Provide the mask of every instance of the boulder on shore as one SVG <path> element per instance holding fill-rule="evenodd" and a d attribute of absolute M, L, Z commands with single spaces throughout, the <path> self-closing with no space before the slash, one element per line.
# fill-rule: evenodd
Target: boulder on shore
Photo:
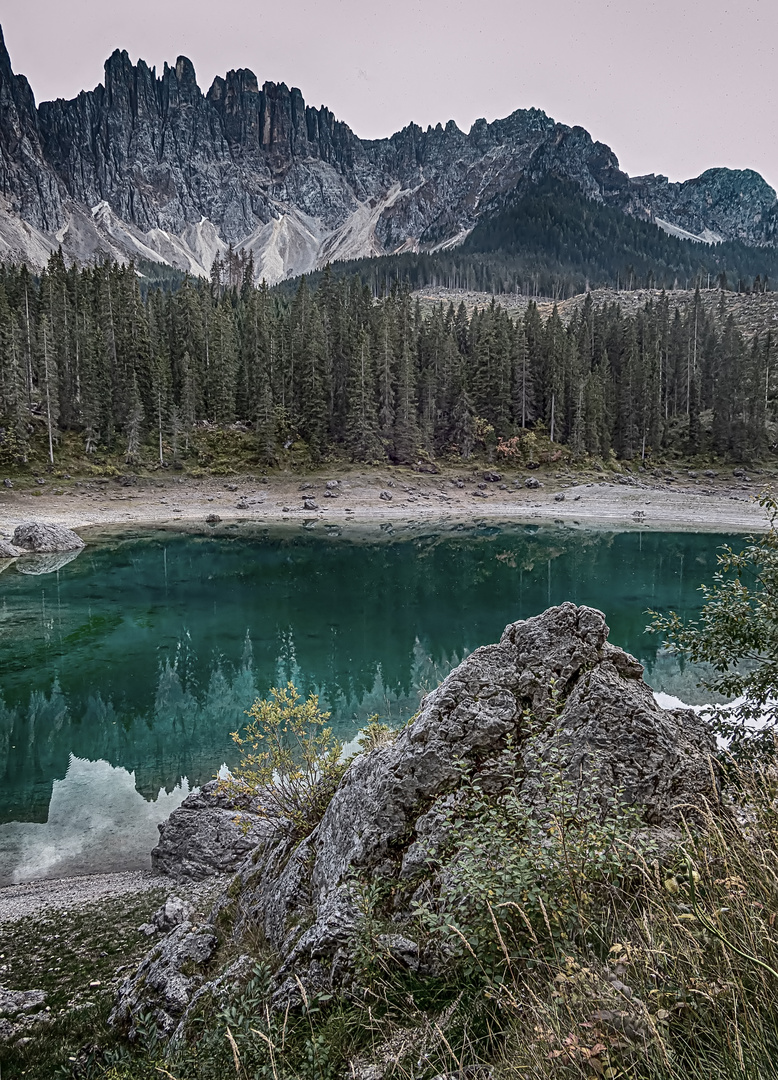
<path fill-rule="evenodd" d="M 166 821 L 159 825 L 160 840 L 150 855 L 154 871 L 179 879 L 197 880 L 235 872 L 248 856 L 272 831 L 273 825 L 266 815 L 258 812 L 257 800 L 250 796 L 236 797 L 223 791 L 219 781 L 215 780 L 188 796 Z"/>
<path fill-rule="evenodd" d="M 57 553 L 74 551 L 82 549 L 85 545 L 83 540 L 73 531 L 61 525 L 38 522 L 28 522 L 18 526 L 13 533 L 12 544 L 17 548 L 24 549 L 24 553 L 30 552 L 39 553 Z"/>
<path fill-rule="evenodd" d="M 282 1004 L 305 994 L 350 984 L 363 915 L 354 898 L 354 880 L 384 881 L 396 897 L 395 917 L 405 963 L 417 963 L 414 943 L 407 939 L 411 897 L 422 882 L 434 890 L 441 879 L 438 855 L 445 850 L 445 809 L 468 779 L 477 776 L 504 791 L 506 782 L 530 806 L 541 805 L 561 776 L 574 784 L 581 799 L 632 805 L 650 831 L 676 827 L 698 807 L 716 805 L 719 795 L 714 761 L 715 743 L 708 724 L 692 711 L 660 709 L 636 659 L 607 642 L 609 631 L 602 612 L 568 603 L 507 627 L 498 643 L 477 649 L 424 700 L 417 716 L 393 740 L 353 759 L 320 821 L 301 839 L 277 821 L 272 829 L 257 828 L 258 841 L 209 917 L 211 926 L 230 927 L 235 952 L 260 939 L 278 958 L 273 979 L 275 1001 Z M 212 806 L 207 796 L 202 807 L 193 803 L 173 814 L 154 855 L 155 868 L 179 874 L 219 858 Z M 125 1019 L 144 1004 L 145 965 L 122 986 L 115 1017 Z M 168 1031 L 188 1013 L 181 982 L 177 980 L 173 1015 L 158 987 L 153 1001 L 162 1028 Z M 518 767 L 507 781 L 500 770 L 508 751 Z M 218 807 L 226 820 L 232 811 Z M 170 973 L 177 962 L 168 956 Z"/>
<path fill-rule="evenodd" d="M 8 540 L 0 536 L 0 559 L 8 559 L 20 557 L 22 555 L 27 553 L 20 548 L 15 546 Z"/>

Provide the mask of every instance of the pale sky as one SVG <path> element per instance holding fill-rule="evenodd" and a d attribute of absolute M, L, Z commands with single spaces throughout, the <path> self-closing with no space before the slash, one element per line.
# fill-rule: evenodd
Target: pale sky
<path fill-rule="evenodd" d="M 615 151 L 623 168 L 634 176 L 653 171 L 681 181 L 715 165 L 754 169 L 778 187 L 778 0 L 400 0 L 379 4 L 371 0 L 236 0 L 220 4 L 211 0 L 14 0 L 4 3 L 0 18 L 15 70 L 28 76 L 38 101 L 74 95 L 102 81 L 104 59 L 117 47 L 158 67 L 184 53 L 193 61 L 201 87 L 206 91 L 215 75 L 249 66 L 259 78 L 299 86 L 308 105 L 326 105 L 362 138 L 387 136 L 413 120 L 424 127 L 453 118 L 464 131 L 480 116 L 492 121 L 519 108 L 538 107 L 562 123 L 580 124 Z"/>

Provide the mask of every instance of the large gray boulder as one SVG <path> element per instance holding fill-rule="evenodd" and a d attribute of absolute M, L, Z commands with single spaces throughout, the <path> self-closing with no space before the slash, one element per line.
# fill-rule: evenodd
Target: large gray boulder
<path fill-rule="evenodd" d="M 323 816 L 302 841 L 284 832 L 283 823 L 265 833 L 210 916 L 214 924 L 231 926 L 236 949 L 249 940 L 263 940 L 279 958 L 275 975 L 276 1001 L 299 997 L 301 983 L 309 992 L 348 984 L 361 916 L 353 891 L 353 879 L 383 879 L 390 887 L 434 880 L 447 808 L 467 774 L 497 786 L 511 782 L 532 805 L 545 799 L 543 762 L 553 764 L 551 772 L 576 782 L 582 799 L 618 799 L 636 807 L 648 831 L 674 827 L 697 806 L 716 804 L 718 793 L 713 757 L 716 745 L 708 726 L 691 710 L 662 711 L 642 677 L 642 667 L 633 657 L 607 643 L 608 631 L 602 612 L 568 603 L 506 628 L 499 643 L 476 650 L 425 699 L 418 714 L 393 742 L 358 756 L 350 765 Z M 507 782 L 499 766 L 509 745 L 513 746 L 520 770 Z M 190 834 L 188 850 L 179 846 L 178 855 L 186 865 L 198 841 Z M 413 942 L 403 936 L 402 955 L 413 958 Z M 397 910 L 400 936 L 406 912 Z"/>
<path fill-rule="evenodd" d="M 15 529 L 11 543 L 17 548 L 22 548 L 25 552 L 46 553 L 55 553 L 75 551 L 79 550 L 85 546 L 84 541 L 72 530 L 60 525 L 37 522 L 28 522 L 20 525 Z"/>
<path fill-rule="evenodd" d="M 256 847 L 273 832 L 273 821 L 258 811 L 258 798 L 247 794 L 243 796 L 224 791 L 219 781 L 213 780 L 186 798 L 164 823 L 159 825 L 160 840 L 150 855 L 154 871 L 179 879 L 198 880 L 219 875 L 234 873 Z"/>

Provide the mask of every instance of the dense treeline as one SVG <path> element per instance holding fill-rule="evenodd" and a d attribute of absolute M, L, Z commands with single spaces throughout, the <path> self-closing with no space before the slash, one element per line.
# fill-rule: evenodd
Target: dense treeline
<path fill-rule="evenodd" d="M 394 281 L 408 281 L 414 289 L 432 286 L 563 299 L 596 287 L 690 288 L 720 285 L 740 291 L 761 290 L 778 279 L 778 251 L 774 248 L 753 248 L 737 241 L 711 245 L 671 237 L 654 224 L 631 217 L 616 209 L 587 200 L 573 184 L 549 177 L 540 183 L 522 186 L 484 210 L 477 225 L 461 245 L 445 251 L 412 253 L 347 262 L 332 268 L 338 277 L 356 274 L 376 291 L 389 289 Z"/>
<path fill-rule="evenodd" d="M 495 303 L 469 317 L 463 305 L 437 308 L 423 316 L 406 285 L 378 298 L 358 279 L 336 281 L 326 275 L 315 292 L 302 280 L 291 300 L 253 286 L 250 261 L 238 282 L 235 265 L 205 281 L 187 279 L 175 293 L 152 289 L 144 301 L 133 266 L 68 267 L 58 254 L 38 280 L 24 267 L 0 267 L 0 461 L 26 461 L 33 431 L 45 432 L 47 454 L 54 463 L 60 432 L 79 433 L 86 454 L 119 449 L 129 463 L 139 461 L 142 446 L 153 443 L 161 461 L 186 454 L 192 434 L 205 422 L 222 427 L 238 424 L 253 434 L 257 460 L 271 464 L 283 448 L 304 445 L 314 462 L 333 452 L 360 461 L 412 462 L 425 455 L 470 455 L 475 449 L 506 449 L 526 458 L 538 430 L 576 455 L 644 455 L 670 445 L 692 452 L 711 450 L 738 458 L 757 456 L 766 449 L 776 389 L 774 343 L 769 335 L 746 342 L 725 312 L 706 314 L 699 295 L 684 313 L 671 308 L 664 295 L 631 318 L 616 305 L 596 310 L 588 297 L 566 328 L 556 310 L 544 322 L 535 303 L 516 321 Z"/>

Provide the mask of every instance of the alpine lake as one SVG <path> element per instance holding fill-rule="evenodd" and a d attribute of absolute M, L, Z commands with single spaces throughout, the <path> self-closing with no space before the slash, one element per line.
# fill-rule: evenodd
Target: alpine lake
<path fill-rule="evenodd" d="M 473 649 L 498 640 L 507 624 L 569 599 L 605 611 L 613 641 L 641 659 L 651 687 L 693 705 L 707 700 L 696 686 L 699 674 L 662 650 L 660 640 L 646 633 L 649 607 L 693 618 L 701 603 L 699 585 L 712 579 L 718 548 L 743 538 L 706 533 L 603 530 L 480 520 L 466 523 L 409 521 L 339 528 L 311 520 L 287 525 L 225 524 L 197 529 L 131 529 L 84 533 L 89 545 L 76 557 L 18 561 L 0 573 L 0 886 L 39 878 L 147 867 L 159 825 L 189 792 L 237 760 L 231 733 L 242 726 L 252 701 L 291 680 L 303 694 L 317 693 L 337 736 L 347 744 L 373 714 L 398 727 L 416 712 L 421 698 Z"/>

